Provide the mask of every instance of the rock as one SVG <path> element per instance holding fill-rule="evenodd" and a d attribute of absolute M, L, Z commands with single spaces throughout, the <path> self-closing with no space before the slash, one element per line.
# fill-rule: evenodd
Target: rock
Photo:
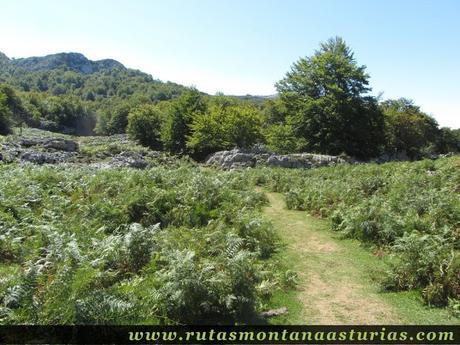
<path fill-rule="evenodd" d="M 259 166 L 270 166 L 288 168 L 308 168 L 338 164 L 348 162 L 344 159 L 336 156 L 322 155 L 306 153 L 281 155 L 273 153 L 262 152 L 258 150 L 254 152 L 250 151 L 244 151 L 237 149 L 228 151 L 220 151 L 213 154 L 206 159 L 206 164 L 220 167 L 224 169 L 245 168 Z"/>
<path fill-rule="evenodd" d="M 235 150 L 228 155 L 223 157 L 223 159 L 222 163 L 224 168 L 230 169 L 238 167 L 254 167 L 256 164 L 256 159 L 253 155 L 239 152 Z"/>
<path fill-rule="evenodd" d="M 19 145 L 26 148 L 38 145 L 41 142 L 35 139 L 32 139 L 24 138 L 19 141 Z"/>
<path fill-rule="evenodd" d="M 148 167 L 148 163 L 140 153 L 134 152 L 125 151 L 113 157 L 111 162 L 110 163 L 111 166 L 116 167 L 127 167 L 139 169 L 144 169 Z"/>
<path fill-rule="evenodd" d="M 261 316 L 266 317 L 273 317 L 287 314 L 288 313 L 288 309 L 285 307 L 280 307 L 282 308 L 268 310 L 268 311 L 261 312 Z"/>
<path fill-rule="evenodd" d="M 69 161 L 74 158 L 75 154 L 68 152 L 48 152 L 32 151 L 28 151 L 21 154 L 20 159 L 23 162 L 27 162 L 40 165 L 43 164 L 55 164 L 64 163 Z"/>
<path fill-rule="evenodd" d="M 65 139 L 57 138 L 53 138 L 55 139 L 50 139 L 48 140 L 43 144 L 44 148 L 48 149 L 52 149 L 69 152 L 74 152 L 78 151 L 78 145 L 79 144 L 74 141 Z"/>
<path fill-rule="evenodd" d="M 52 156 L 46 153 L 38 152 L 25 152 L 21 157 L 21 161 L 28 162 L 41 165 L 46 163 L 49 164 L 55 164 L 56 162 L 55 158 Z"/>

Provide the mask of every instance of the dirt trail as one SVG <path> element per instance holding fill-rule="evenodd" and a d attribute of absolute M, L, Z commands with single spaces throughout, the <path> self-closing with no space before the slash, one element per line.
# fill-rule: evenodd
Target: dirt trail
<path fill-rule="evenodd" d="M 372 268 L 370 263 L 356 256 L 356 250 L 366 251 L 357 247 L 351 247 L 345 242 L 335 238 L 331 232 L 325 229 L 324 222 L 309 216 L 304 212 L 286 210 L 283 195 L 275 193 L 266 193 L 271 205 L 265 208 L 264 212 L 278 230 L 283 240 L 287 245 L 288 256 L 292 261 L 293 267 L 299 275 L 299 290 L 297 297 L 303 307 L 300 324 L 395 324 L 403 322 L 394 308 L 379 296 L 377 284 L 372 283 L 369 273 Z"/>

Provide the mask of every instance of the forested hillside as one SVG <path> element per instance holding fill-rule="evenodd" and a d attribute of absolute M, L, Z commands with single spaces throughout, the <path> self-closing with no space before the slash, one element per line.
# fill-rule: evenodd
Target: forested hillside
<path fill-rule="evenodd" d="M 173 98 L 183 93 L 186 88 L 174 83 L 165 83 L 154 79 L 149 75 L 140 71 L 126 68 L 120 63 L 114 60 L 91 61 L 79 53 L 62 53 L 48 56 L 10 60 L 4 54 L 0 55 L 0 82 L 7 84 L 12 88 L 3 88 L 3 93 L 7 94 L 16 122 L 25 123 L 30 126 L 56 131 L 80 134 L 89 134 L 94 130 L 98 119 L 101 123 L 108 117 L 110 118 L 114 108 L 132 107 L 137 104 L 152 103 Z M 124 132 L 125 127 L 120 128 L 114 123 L 110 123 L 98 131 L 102 134 L 110 134 Z M 116 115 L 113 122 L 117 122 Z"/>
<path fill-rule="evenodd" d="M 164 83 L 143 72 L 130 69 L 111 59 L 91 61 L 79 53 L 65 53 L 21 59 L 12 59 L 0 54 L 0 131 L 5 134 L 14 126 L 30 126 L 58 132 L 85 135 L 94 133 L 104 135 L 127 133 L 142 144 L 158 150 L 164 150 L 177 154 L 187 154 L 199 160 L 213 152 L 237 147 L 249 149 L 256 145 L 263 145 L 269 150 L 282 153 L 309 152 L 337 155 L 346 155 L 362 160 L 383 157 L 387 159 L 417 159 L 441 153 L 460 151 L 460 131 L 447 128 L 440 128 L 434 118 L 424 112 L 410 100 L 403 98 L 383 101 L 370 94 L 369 79 L 365 66 L 358 64 L 351 49 L 342 39 L 337 37 L 322 43 L 319 49 L 310 56 L 299 59 L 276 85 L 278 94 L 270 97 L 207 95 L 195 89 L 168 82 Z"/>

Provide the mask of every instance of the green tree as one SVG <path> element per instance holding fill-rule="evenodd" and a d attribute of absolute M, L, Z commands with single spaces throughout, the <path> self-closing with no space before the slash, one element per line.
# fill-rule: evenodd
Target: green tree
<path fill-rule="evenodd" d="M 454 130 L 446 127 L 440 128 L 439 134 L 436 141 L 436 151 L 439 153 L 460 152 L 460 129 L 456 129 Z"/>
<path fill-rule="evenodd" d="M 273 124 L 266 128 L 264 132 L 267 148 L 272 151 L 279 153 L 290 153 L 298 151 L 298 147 L 305 147 L 306 144 L 302 138 L 296 138 L 292 126 L 289 124 Z"/>
<path fill-rule="evenodd" d="M 196 115 L 191 126 L 191 134 L 188 138 L 187 143 L 187 147 L 193 151 L 195 157 L 201 158 L 213 152 L 237 147 L 242 148 L 247 148 L 261 141 L 263 137 L 261 132 L 262 128 L 262 114 L 255 106 L 248 104 L 238 103 L 226 97 L 218 97 L 212 101 L 207 112 Z"/>
<path fill-rule="evenodd" d="M 274 99 L 270 99 L 266 101 L 263 105 L 263 113 L 265 120 L 266 124 L 283 124 L 286 120 L 287 114 L 287 110 L 284 102 L 279 98 Z"/>
<path fill-rule="evenodd" d="M 12 113 L 7 103 L 7 98 L 5 94 L 0 90 L 0 135 L 6 135 L 10 133 L 11 131 L 11 121 Z"/>
<path fill-rule="evenodd" d="M 421 111 L 419 107 L 415 105 L 413 101 L 403 98 L 395 100 L 387 100 L 382 102 L 380 106 L 385 116 L 386 151 L 389 153 L 399 153 L 404 152 L 412 159 L 420 158 L 425 150 L 431 146 L 434 148 L 437 138 L 439 138 L 439 131 L 437 122 L 431 117 Z"/>
<path fill-rule="evenodd" d="M 94 114 L 80 98 L 72 95 L 68 95 L 64 96 L 53 96 L 42 99 L 43 104 L 41 107 L 42 111 L 41 118 L 51 122 L 56 128 L 53 130 L 60 131 L 65 131 L 73 134 L 82 135 L 92 134 L 95 123 L 95 118 Z"/>
<path fill-rule="evenodd" d="M 195 117 L 205 112 L 207 107 L 205 100 L 198 90 L 194 89 L 190 89 L 177 99 L 172 102 L 169 115 L 166 122 L 163 134 L 163 139 L 166 149 L 174 153 L 185 153 L 187 149 L 186 141 L 191 132 L 191 128 L 190 127 Z"/>
<path fill-rule="evenodd" d="M 21 98 L 15 90 L 11 87 L 5 84 L 0 84 L 0 93 L 3 94 L 4 99 L 4 103 L 8 108 L 11 113 L 11 117 L 14 121 L 19 123 L 25 121 L 27 114 L 26 109 L 25 109 Z"/>
<path fill-rule="evenodd" d="M 113 105 L 101 111 L 97 121 L 96 130 L 99 133 L 106 135 L 121 134 L 126 132 L 126 128 L 128 123 L 128 117 L 130 110 L 136 106 L 128 102 L 123 102 L 117 105 Z"/>
<path fill-rule="evenodd" d="M 141 144 L 156 150 L 162 149 L 161 131 L 163 119 L 163 114 L 154 105 L 146 104 L 147 105 L 142 105 L 135 108 L 129 113 L 128 118 L 127 132 L 130 137 L 136 140 Z"/>
<path fill-rule="evenodd" d="M 368 86 L 369 77 L 365 72 L 365 66 L 358 66 L 352 51 L 346 44 L 343 39 L 337 37 L 322 43 L 320 48 L 313 56 L 302 58 L 294 64 L 284 78 L 275 85 L 287 109 L 288 121 L 292 126 L 295 136 L 303 140 L 304 146 L 299 149 L 331 154 L 339 154 L 343 152 L 359 158 L 368 158 L 378 154 L 384 139 L 383 135 L 384 121 L 375 98 L 364 94 L 371 90 Z"/>

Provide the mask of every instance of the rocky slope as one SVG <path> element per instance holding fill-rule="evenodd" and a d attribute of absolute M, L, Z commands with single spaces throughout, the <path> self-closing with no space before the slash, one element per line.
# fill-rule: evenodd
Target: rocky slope
<path fill-rule="evenodd" d="M 117 135 L 105 137 L 73 137 L 65 135 L 57 135 L 53 133 L 34 129 L 30 129 L 26 133 L 19 135 L 10 135 L 0 142 L 0 164 L 9 164 L 13 163 L 41 165 L 46 164 L 56 165 L 81 164 L 90 165 L 100 168 L 114 168 L 127 167 L 141 169 L 160 164 L 173 165 L 179 163 L 177 159 L 164 153 L 150 150 L 140 146 L 130 140 L 124 135 Z"/>

